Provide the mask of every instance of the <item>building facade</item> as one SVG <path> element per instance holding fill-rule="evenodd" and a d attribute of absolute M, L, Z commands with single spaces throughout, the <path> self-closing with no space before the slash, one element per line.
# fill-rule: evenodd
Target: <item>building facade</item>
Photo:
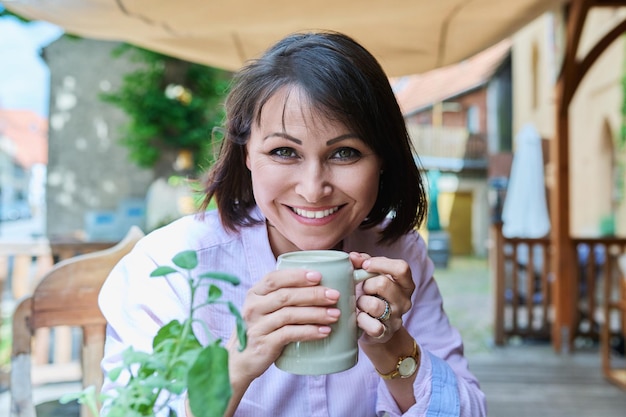
<path fill-rule="evenodd" d="M 405 118 L 419 162 L 424 172 L 438 172 L 436 184 L 428 184 L 438 189 L 438 200 L 437 205 L 442 228 L 449 233 L 451 255 L 471 255 L 486 256 L 487 252 L 489 225 L 488 176 L 490 155 L 511 151 L 511 75 L 510 42 L 506 40 L 497 45 L 461 63 L 422 74 L 391 80 Z M 423 233 L 427 236 L 429 231 L 424 228 Z"/>
<path fill-rule="evenodd" d="M 117 240 L 124 236 L 127 229 L 126 222 L 117 223 L 120 218 L 128 220 L 129 216 L 140 217 L 147 191 L 153 179 L 152 171 L 139 168 L 129 160 L 126 148 L 118 143 L 122 128 L 128 119 L 122 111 L 102 101 L 99 96 L 101 92 L 107 92 L 119 85 L 124 74 L 132 69 L 132 64 L 126 60 L 113 58 L 112 51 L 119 43 L 63 37 L 44 49 L 44 57 L 50 69 L 49 152 L 46 201 L 47 211 L 47 233 L 50 238 L 61 238 L 69 235 L 89 240 Z"/>
<path fill-rule="evenodd" d="M 569 110 L 570 176 L 570 229 L 573 237 L 594 237 L 626 233 L 626 208 L 623 202 L 624 190 L 624 154 L 621 143 L 623 112 L 625 66 L 624 41 L 621 37 L 605 51 L 587 73 L 576 92 Z M 559 72 L 564 49 L 564 15 L 565 9 L 545 14 L 512 36 L 514 129 L 518 131 L 524 123 L 534 123 L 544 139 L 551 140 L 556 134 L 555 82 Z M 611 28 L 625 17 L 625 11 L 618 8 L 593 9 L 586 23 L 579 50 L 583 54 Z M 549 164 L 546 168 L 546 186 L 551 187 L 555 170 Z"/>
<path fill-rule="evenodd" d="M 45 168 L 47 163 L 47 121 L 44 117 L 29 110 L 0 109 L 0 221 L 10 221 L 28 218 L 43 213 L 44 207 Z"/>

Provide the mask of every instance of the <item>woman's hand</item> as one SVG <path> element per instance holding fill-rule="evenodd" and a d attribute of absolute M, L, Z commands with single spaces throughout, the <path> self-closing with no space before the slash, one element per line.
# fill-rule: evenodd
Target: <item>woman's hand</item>
<path fill-rule="evenodd" d="M 339 291 L 320 286 L 321 274 L 317 272 L 298 269 L 272 271 L 249 290 L 242 308 L 242 315 L 247 327 L 247 347 L 242 352 L 238 351 L 236 334 L 231 337 L 228 346 L 230 358 L 229 363 L 231 381 L 238 381 L 246 385 L 259 376 L 277 359 L 286 344 L 296 341 L 317 340 L 327 337 L 331 329 L 329 325 L 337 321 L 340 313 L 335 306 L 339 298 Z"/>
<path fill-rule="evenodd" d="M 412 308 L 411 297 L 415 289 L 415 285 L 409 265 L 403 260 L 390 259 L 385 257 L 372 257 L 367 254 L 351 252 L 350 258 L 356 268 L 361 268 L 367 271 L 380 274 L 363 282 L 357 292 L 357 325 L 365 332 L 359 340 L 360 347 L 370 360 L 375 369 L 380 373 L 387 374 L 397 366 L 399 357 L 409 354 L 415 345 L 414 337 L 404 328 L 402 318 L 405 313 Z M 410 377 L 385 380 L 386 385 L 401 411 L 405 413 L 415 402 L 413 387 L 417 373 L 413 373 Z M 384 314 L 388 302 L 389 314 Z"/>
<path fill-rule="evenodd" d="M 415 286 L 409 265 L 403 260 L 390 259 L 385 257 L 372 257 L 367 254 L 352 252 L 350 258 L 355 268 L 362 268 L 370 272 L 378 273 L 381 275 L 366 280 L 359 287 L 357 291 L 357 307 L 359 311 L 357 317 L 357 324 L 365 333 L 361 340 L 366 343 L 387 343 L 402 326 L 402 317 L 412 306 L 411 299 Z M 386 301 L 389 305 L 390 313 L 387 319 L 377 319 L 385 313 Z"/>

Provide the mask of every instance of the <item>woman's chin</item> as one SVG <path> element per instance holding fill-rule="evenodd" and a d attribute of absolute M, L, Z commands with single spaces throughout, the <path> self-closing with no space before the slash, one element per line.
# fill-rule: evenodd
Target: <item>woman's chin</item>
<path fill-rule="evenodd" d="M 299 250 L 341 250 L 342 246 L 342 242 L 336 243 L 326 242 L 328 243 L 321 243 L 319 241 L 315 242 L 304 242 L 300 245 L 298 245 Z"/>

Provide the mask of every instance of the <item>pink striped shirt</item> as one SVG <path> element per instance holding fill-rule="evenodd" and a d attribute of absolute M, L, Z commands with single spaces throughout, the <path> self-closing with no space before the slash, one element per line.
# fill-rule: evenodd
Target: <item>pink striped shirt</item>
<path fill-rule="evenodd" d="M 209 212 L 203 221 L 189 216 L 153 232 L 140 241 L 131 253 L 124 258 L 111 273 L 101 291 L 99 304 L 108 322 L 105 356 L 102 363 L 105 373 L 121 364 L 121 351 L 130 345 L 141 351 L 150 351 L 152 338 L 159 328 L 173 319 L 183 320 L 189 309 L 189 294 L 187 283 L 181 278 L 148 278 L 156 265 L 171 265 L 172 256 L 185 249 L 198 251 L 201 270 L 226 272 L 241 278 L 240 286 L 222 285 L 223 297 L 241 308 L 247 291 L 256 281 L 275 268 L 276 260 L 271 250 L 265 224 L 242 228 L 238 234 L 227 233 L 221 225 L 216 212 Z M 390 246 L 377 245 L 377 229 L 358 230 L 344 240 L 344 250 L 364 252 L 373 255 L 407 260 L 411 268 L 416 286 L 413 296 L 413 308 L 403 317 L 404 325 L 420 346 L 423 355 L 414 386 L 416 402 L 404 416 L 453 416 L 478 417 L 486 415 L 485 399 L 476 379 L 470 372 L 464 357 L 460 334 L 450 324 L 442 308 L 442 300 L 433 276 L 433 263 L 428 259 L 425 243 L 417 233 L 408 234 Z M 403 415 L 365 354 L 361 354 L 357 365 L 350 370 L 325 376 L 298 376 L 289 374 L 272 366 L 249 386 L 236 412 L 236 416 L 335 417 L 398 416 Z M 197 312 L 211 331 L 211 336 L 196 328 L 199 340 L 205 344 L 213 337 L 228 340 L 234 328 L 234 319 L 224 307 L 213 305 Z M 184 401 L 178 399 L 170 404 L 181 416 L 185 416 Z M 110 390 L 116 385 L 105 377 L 103 392 Z M 260 212 L 256 211 L 256 216 L 262 220 Z"/>

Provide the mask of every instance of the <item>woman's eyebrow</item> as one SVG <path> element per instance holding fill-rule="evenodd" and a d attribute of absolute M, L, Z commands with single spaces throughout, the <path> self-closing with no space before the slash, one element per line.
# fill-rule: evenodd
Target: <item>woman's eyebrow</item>
<path fill-rule="evenodd" d="M 296 138 L 286 133 L 282 132 L 276 132 L 268 135 L 264 137 L 264 140 L 274 136 L 283 138 L 293 142 L 297 144 L 302 145 L 302 140 Z M 334 144 L 343 140 L 357 138 L 359 137 L 355 134 L 351 133 L 347 133 L 339 136 L 335 138 L 328 140 L 326 143 L 327 146 L 330 146 Z"/>
<path fill-rule="evenodd" d="M 350 139 L 354 139 L 354 138 L 358 139 L 357 135 L 353 133 L 347 133 L 334 138 L 327 141 L 326 144 L 328 146 L 332 145 L 343 140 Z"/>
<path fill-rule="evenodd" d="M 290 135 L 283 132 L 275 132 L 265 136 L 263 140 L 265 140 L 271 137 L 278 136 L 276 137 L 281 137 L 291 141 L 297 144 L 302 145 L 302 141 Z"/>

